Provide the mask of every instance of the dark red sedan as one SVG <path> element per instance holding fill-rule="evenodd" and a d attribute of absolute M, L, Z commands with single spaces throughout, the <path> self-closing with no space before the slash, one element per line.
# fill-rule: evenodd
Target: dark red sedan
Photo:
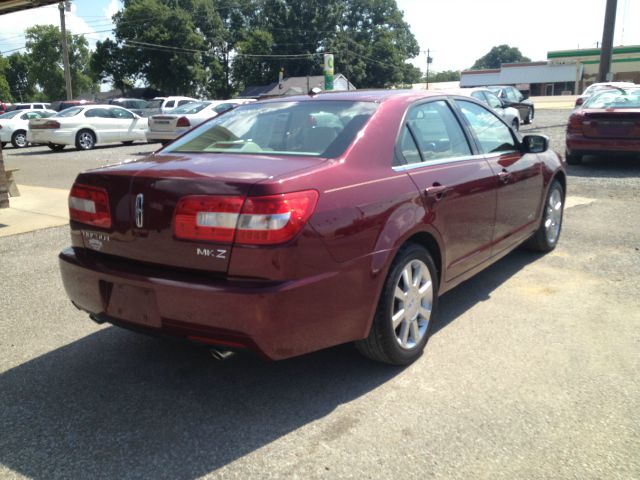
<path fill-rule="evenodd" d="M 583 105 L 582 109 L 576 110 L 570 115 L 566 133 L 566 158 L 568 164 L 580 164 L 584 155 L 591 154 L 595 155 L 612 154 L 638 155 L 640 151 L 640 87 L 630 88 L 609 87 L 608 89 L 589 98 Z"/>
<path fill-rule="evenodd" d="M 433 324 L 438 297 L 524 243 L 540 251 L 553 250 L 559 238 L 567 178 L 559 156 L 548 150 L 548 138 L 538 135 L 518 136 L 486 106 L 468 97 L 416 91 L 364 91 L 291 97 L 244 105 L 197 127 L 157 153 L 140 160 L 80 173 L 69 195 L 72 246 L 59 255 L 64 286 L 73 303 L 97 321 L 190 339 L 220 349 L 251 349 L 270 359 L 281 359 L 351 341 L 368 357 L 393 364 L 407 364 L 421 355 Z"/>

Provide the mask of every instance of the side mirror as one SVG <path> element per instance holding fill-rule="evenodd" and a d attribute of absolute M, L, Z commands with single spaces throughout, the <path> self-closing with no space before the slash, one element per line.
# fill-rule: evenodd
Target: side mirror
<path fill-rule="evenodd" d="M 522 140 L 522 153 L 543 153 L 549 149 L 549 137 L 542 135 L 538 135 L 535 134 L 531 135 L 525 135 Z"/>
<path fill-rule="evenodd" d="M 524 100 L 528 99 L 530 95 L 529 92 L 526 92 L 522 93 L 521 91 L 522 97 L 523 95 L 523 100 Z"/>

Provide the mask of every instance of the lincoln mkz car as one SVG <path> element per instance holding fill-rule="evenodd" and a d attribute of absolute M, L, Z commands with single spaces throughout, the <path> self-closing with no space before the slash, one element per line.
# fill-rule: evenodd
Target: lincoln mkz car
<path fill-rule="evenodd" d="M 564 163 L 548 147 L 548 139 L 540 135 L 519 136 L 484 104 L 468 97 L 414 91 L 361 91 L 290 97 L 242 105 L 196 127 L 165 148 L 147 157 L 78 174 L 69 196 L 71 244 L 59 257 L 64 286 L 72 302 L 95 320 L 150 333 L 167 334 L 205 344 L 219 352 L 248 348 L 271 360 L 282 359 L 349 342 L 371 359 L 394 364 L 408 364 L 420 356 L 432 330 L 438 297 L 526 242 L 533 250 L 550 251 L 556 246 L 560 233 L 566 185 Z"/>

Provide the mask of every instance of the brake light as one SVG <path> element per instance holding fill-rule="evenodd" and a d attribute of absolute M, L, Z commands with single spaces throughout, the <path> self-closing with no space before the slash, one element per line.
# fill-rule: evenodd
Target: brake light
<path fill-rule="evenodd" d="M 189 121 L 188 118 L 183 116 L 183 117 L 178 118 L 176 126 L 179 127 L 189 127 L 191 126 Z"/>
<path fill-rule="evenodd" d="M 208 196 L 191 196 L 182 198 L 176 208 L 174 231 L 176 237 L 182 239 L 230 243 L 250 245 L 269 245 L 287 242 L 302 230 L 315 209 L 318 194 L 314 189 L 300 192 L 258 197 L 248 197 L 245 201 L 240 197 Z"/>
<path fill-rule="evenodd" d="M 582 125 L 583 115 L 577 113 L 573 114 L 569 117 L 569 124 L 568 122 L 567 132 L 572 133 L 580 133 L 582 130 Z"/>
<path fill-rule="evenodd" d="M 79 184 L 75 184 L 71 190 L 69 198 L 69 211 L 71 220 L 103 228 L 111 228 L 111 219 L 107 189 Z"/>

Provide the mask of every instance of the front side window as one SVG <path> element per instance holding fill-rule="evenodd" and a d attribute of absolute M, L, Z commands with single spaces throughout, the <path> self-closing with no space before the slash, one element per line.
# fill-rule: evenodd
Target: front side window
<path fill-rule="evenodd" d="M 178 102 L 178 106 L 180 106 L 191 103 L 194 101 L 192 100 L 181 100 L 179 101 Z"/>
<path fill-rule="evenodd" d="M 423 161 L 438 159 L 458 157 L 471 155 L 471 150 L 462 129 L 450 108 L 445 101 L 440 100 L 421 104 L 413 107 L 408 111 L 406 123 L 417 142 Z"/>
<path fill-rule="evenodd" d="M 329 100 L 325 101 L 284 101 L 248 104 L 230 111 L 200 126 L 173 143 L 164 151 L 168 152 L 201 152 L 294 155 L 336 157 L 344 151 L 367 122 L 377 107 L 378 103 L 348 101 Z"/>
<path fill-rule="evenodd" d="M 490 153 L 516 150 L 516 145 L 513 137 L 510 128 L 506 125 L 488 109 L 474 103 L 462 100 L 456 100 L 462 113 L 468 122 L 480 145 L 483 153 Z"/>
<path fill-rule="evenodd" d="M 109 109 L 99 108 L 93 108 L 95 109 L 90 109 L 85 112 L 85 117 L 90 118 L 113 118 L 113 116 L 110 110 Z"/>

